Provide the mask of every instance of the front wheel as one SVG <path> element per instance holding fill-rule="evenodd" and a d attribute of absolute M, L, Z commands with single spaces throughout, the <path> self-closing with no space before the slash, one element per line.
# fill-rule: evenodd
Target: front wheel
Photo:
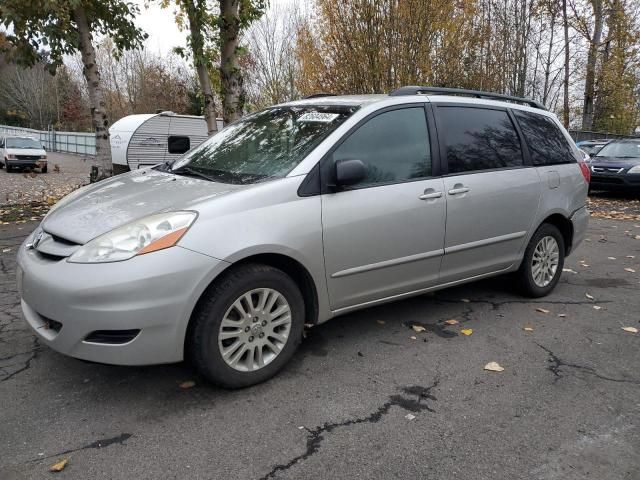
<path fill-rule="evenodd" d="M 226 388 L 241 388 L 262 382 L 273 376 L 290 360 L 301 341 L 305 314 L 303 297 L 297 285 L 285 272 L 266 265 L 252 264 L 235 268 L 226 274 L 206 291 L 192 318 L 187 347 L 191 360 L 200 373 L 214 383 Z"/>
<path fill-rule="evenodd" d="M 545 223 L 539 227 L 531 239 L 525 251 L 523 260 L 517 275 L 521 289 L 524 295 L 535 298 L 546 296 L 554 289 L 560 278 L 564 263 L 565 249 L 564 238 L 556 226 Z"/>

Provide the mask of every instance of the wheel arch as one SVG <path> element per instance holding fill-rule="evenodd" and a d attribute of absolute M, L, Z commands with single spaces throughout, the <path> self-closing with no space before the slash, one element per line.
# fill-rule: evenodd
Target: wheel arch
<path fill-rule="evenodd" d="M 560 213 L 553 213 L 545 218 L 540 224 L 541 225 L 547 223 L 553 225 L 559 229 L 563 237 L 565 245 L 565 256 L 567 256 L 571 253 L 574 233 L 573 229 L 573 225 L 570 219 L 564 215 Z"/>
<path fill-rule="evenodd" d="M 317 324 L 319 317 L 319 306 L 318 291 L 312 276 L 305 266 L 295 259 L 287 255 L 279 253 L 255 253 L 247 256 L 228 264 L 226 268 L 212 279 L 206 287 L 201 292 L 189 316 L 183 342 L 183 350 L 185 359 L 190 337 L 190 333 L 193 326 L 193 318 L 205 296 L 212 286 L 223 277 L 233 270 L 249 264 L 261 264 L 270 266 L 281 270 L 291 277 L 301 290 L 304 299 L 305 309 L 305 323 Z"/>

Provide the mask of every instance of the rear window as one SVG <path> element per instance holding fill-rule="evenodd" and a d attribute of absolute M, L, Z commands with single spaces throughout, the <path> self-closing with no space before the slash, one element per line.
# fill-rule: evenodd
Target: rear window
<path fill-rule="evenodd" d="M 577 162 L 570 148 L 567 140 L 553 120 L 545 116 L 529 112 L 514 110 L 514 113 L 522 131 L 528 146 L 533 165 L 551 165 Z"/>
<path fill-rule="evenodd" d="M 445 146 L 449 174 L 495 169 L 519 167 L 523 165 L 523 159 L 520 142 L 517 132 L 506 111 L 482 108 L 464 107 L 438 107 L 437 112 Z"/>

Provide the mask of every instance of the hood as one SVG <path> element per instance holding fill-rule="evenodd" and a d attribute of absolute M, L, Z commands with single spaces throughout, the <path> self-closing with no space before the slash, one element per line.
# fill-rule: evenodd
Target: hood
<path fill-rule="evenodd" d="M 150 169 L 144 169 L 114 177 L 86 187 L 72 196 L 69 200 L 61 200 L 62 204 L 47 215 L 42 224 L 44 231 L 74 243 L 83 244 L 98 236 L 137 219 L 156 213 L 178 210 L 197 210 L 197 205 L 207 200 L 239 189 L 248 188 L 250 185 L 233 185 L 206 181 L 191 177 L 181 176 Z"/>
<path fill-rule="evenodd" d="M 640 158 L 622 158 L 602 156 L 594 156 L 589 163 L 590 166 L 601 166 L 607 168 L 629 168 L 636 165 L 640 165 Z"/>
<path fill-rule="evenodd" d="M 46 155 L 46 151 L 43 149 L 39 149 L 35 148 L 35 149 L 16 148 L 6 147 L 6 153 L 14 155 L 37 156 L 41 156 Z"/>

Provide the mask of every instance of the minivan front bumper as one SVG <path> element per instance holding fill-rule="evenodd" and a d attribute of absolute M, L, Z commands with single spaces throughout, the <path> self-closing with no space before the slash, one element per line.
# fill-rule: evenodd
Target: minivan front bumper
<path fill-rule="evenodd" d="M 219 274 L 228 264 L 220 260 L 177 246 L 119 262 L 96 264 L 71 264 L 65 259 L 53 260 L 22 244 L 18 254 L 18 285 L 24 317 L 41 342 L 61 353 L 81 359 L 103 363 L 125 365 L 141 365 L 182 361 L 185 333 L 190 315 L 201 293 L 215 275 Z M 109 332 L 115 335 L 109 340 Z M 120 332 L 128 332 L 129 338 Z"/>

